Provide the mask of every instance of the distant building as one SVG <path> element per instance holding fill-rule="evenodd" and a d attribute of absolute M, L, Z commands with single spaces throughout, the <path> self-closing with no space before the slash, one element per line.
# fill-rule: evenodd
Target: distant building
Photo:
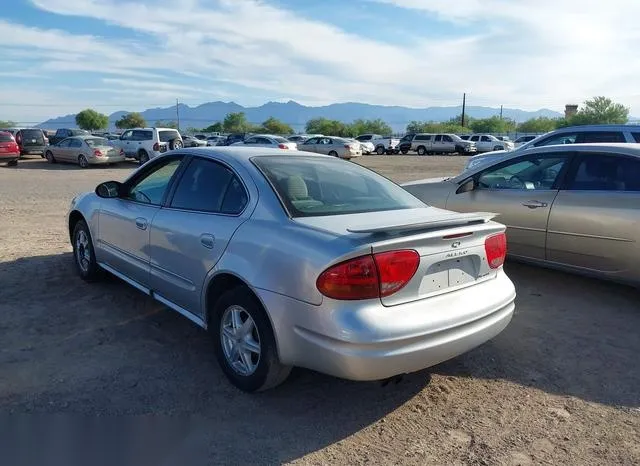
<path fill-rule="evenodd" d="M 578 111 L 578 105 L 572 104 L 567 104 L 565 107 L 565 118 L 568 119 L 576 115 Z"/>

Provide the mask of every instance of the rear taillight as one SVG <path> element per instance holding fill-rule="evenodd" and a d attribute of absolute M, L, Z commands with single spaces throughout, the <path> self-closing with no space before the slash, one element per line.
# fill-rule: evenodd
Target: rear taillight
<path fill-rule="evenodd" d="M 160 149 L 160 145 L 157 141 L 155 144 L 154 142 L 153 149 L 155 151 L 159 151 Z"/>
<path fill-rule="evenodd" d="M 421 259 L 415 250 L 397 250 L 358 257 L 335 265 L 326 270 L 319 276 L 316 284 L 319 291 L 324 295 L 330 298 L 342 300 L 357 300 L 378 298 L 392 295 L 404 287 L 414 275 Z"/>
<path fill-rule="evenodd" d="M 94 151 L 94 156 L 100 157 L 104 155 L 103 154 L 100 150 L 96 149 Z"/>
<path fill-rule="evenodd" d="M 290 148 L 286 145 L 282 143 L 278 145 L 279 149 L 288 149 Z"/>
<path fill-rule="evenodd" d="M 507 254 L 507 247 L 506 234 L 503 232 L 490 236 L 485 239 L 485 252 L 489 266 L 493 269 L 497 269 L 503 265 Z"/>

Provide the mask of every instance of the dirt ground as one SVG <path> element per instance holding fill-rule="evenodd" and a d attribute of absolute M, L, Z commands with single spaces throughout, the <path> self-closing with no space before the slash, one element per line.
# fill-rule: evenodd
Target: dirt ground
<path fill-rule="evenodd" d="M 148 451 L 174 458 L 174 464 L 487 464 L 525 465 L 530 464 L 640 464 L 640 291 L 631 288 L 513 263 L 505 266 L 518 291 L 516 315 L 507 329 L 492 341 L 447 363 L 407 376 L 398 384 L 348 382 L 300 369 L 282 387 L 258 395 L 245 395 L 228 384 L 216 364 L 208 335 L 185 319 L 114 278 L 89 286 L 75 276 L 64 221 L 70 198 L 107 179 L 124 179 L 136 165 L 82 170 L 73 166 L 50 165 L 36 157 L 15 168 L 0 168 L 0 415 L 61 414 L 100 416 L 116 420 L 154 419 L 147 436 L 167 426 L 174 434 L 151 443 Z M 359 161 L 397 181 L 453 174 L 465 163 L 463 157 L 435 157 L 369 156 Z"/>

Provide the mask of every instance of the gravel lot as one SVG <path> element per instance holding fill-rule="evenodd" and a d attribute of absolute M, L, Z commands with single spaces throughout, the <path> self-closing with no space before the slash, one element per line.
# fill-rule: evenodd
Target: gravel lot
<path fill-rule="evenodd" d="M 399 384 L 353 383 L 298 369 L 289 381 L 278 389 L 253 396 L 241 393 L 228 384 L 216 364 L 207 333 L 114 278 L 90 286 L 75 277 L 65 223 L 65 212 L 71 197 L 107 179 L 123 179 L 135 165 L 82 170 L 73 166 L 49 165 L 40 158 L 31 158 L 14 169 L 0 166 L 0 413 L 69 413 L 106 416 L 153 415 L 157 422 L 184 430 L 152 448 L 159 455 L 171 451 L 181 459 L 174 464 L 256 463 L 339 464 L 640 464 L 640 292 L 635 289 L 508 262 L 507 270 L 518 289 L 516 316 L 508 328 L 493 341 L 448 363 L 405 377 Z M 398 181 L 457 173 L 464 163 L 464 157 L 368 156 L 358 161 Z"/>

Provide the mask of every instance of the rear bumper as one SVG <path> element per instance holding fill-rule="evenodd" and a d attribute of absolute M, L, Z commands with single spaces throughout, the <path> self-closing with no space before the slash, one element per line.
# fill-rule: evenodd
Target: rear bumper
<path fill-rule="evenodd" d="M 87 159 L 90 164 L 95 165 L 99 165 L 117 163 L 125 161 L 125 155 L 117 155 L 119 156 L 114 156 L 106 157 L 108 156 L 98 157 L 91 157 Z"/>
<path fill-rule="evenodd" d="M 329 300 L 320 306 L 307 305 L 273 293 L 260 291 L 260 296 L 271 317 L 278 345 L 280 359 L 284 363 L 308 368 L 339 377 L 354 380 L 378 380 L 405 373 L 415 372 L 442 362 L 469 351 L 496 336 L 509 324 L 514 312 L 515 288 L 502 270 L 495 278 L 467 288 L 414 302 L 385 308 L 376 300 L 359 303 L 339 303 Z"/>
<path fill-rule="evenodd" d="M 19 153 L 0 153 L 0 163 L 4 163 L 9 162 L 16 160 L 17 160 L 21 157 Z"/>
<path fill-rule="evenodd" d="M 24 146 L 20 148 L 21 154 L 25 155 L 30 154 L 36 154 L 41 155 L 45 152 L 46 148 L 46 146 Z"/>

